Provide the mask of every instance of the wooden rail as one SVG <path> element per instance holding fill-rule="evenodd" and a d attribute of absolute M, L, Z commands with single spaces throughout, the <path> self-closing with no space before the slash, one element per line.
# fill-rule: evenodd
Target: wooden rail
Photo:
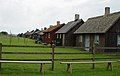
<path fill-rule="evenodd" d="M 54 58 L 54 61 L 58 61 L 71 60 L 92 60 L 94 58 L 90 57 L 92 58 Z M 49 61 L 53 59 L 9 59 L 11 58 L 8 59 L 4 58 L 6 59 L 2 58 L 1 60 L 9 60 L 14 61 L 15 60 L 24 61 L 22 60 L 27 61 L 29 60 L 30 61 Z M 107 60 L 116 59 L 120 59 L 118 58 L 96 58 L 94 59 L 99 61 L 100 60 Z"/>
<path fill-rule="evenodd" d="M 50 52 L 2 52 L 2 54 L 53 54 Z M 91 53 L 66 53 L 54 52 L 54 54 L 93 54 Z"/>
<path fill-rule="evenodd" d="M 50 48 L 52 46 L 33 46 L 21 45 L 2 45 L 2 47 L 26 47 L 31 48 L 29 47 L 34 48 Z"/>
<path fill-rule="evenodd" d="M 2 51 L 2 47 L 29 47 L 33 48 L 31 47 L 38 48 L 46 48 L 44 47 L 49 48 L 51 47 L 49 46 L 28 46 L 14 45 L 2 45 L 0 42 L 0 60 L 7 60 L 12 61 L 16 60 L 17 62 L 17 60 L 22 61 L 29 61 L 27 60 L 32 61 L 46 61 L 44 60 L 48 61 L 52 61 L 52 70 L 54 70 L 54 61 L 70 60 L 89 60 L 94 61 L 102 59 L 117 59 L 115 58 L 96 58 L 95 55 L 96 55 L 95 50 L 98 49 L 120 49 L 120 47 L 99 47 L 94 46 L 92 47 L 88 47 L 92 50 L 89 50 L 92 52 L 86 52 L 76 53 L 72 53 L 64 52 L 66 53 L 62 52 L 55 52 L 55 48 L 54 50 L 55 46 L 56 45 L 52 45 L 51 49 L 52 47 L 52 52 L 4 52 Z M 2 54 L 49 54 L 53 56 L 49 59 L 6 59 L 2 58 Z M 91 54 L 92 56 L 93 57 L 85 58 L 55 58 L 55 55 L 62 55 L 63 54 L 67 54 L 65 55 L 72 54 Z M 92 63 L 92 67 L 94 70 L 95 66 L 95 63 Z M 84 48 L 86 47 L 79 47 L 83 49 Z M 0 64 L 0 69 L 1 67 L 1 62 Z"/>
<path fill-rule="evenodd" d="M 105 49 L 110 50 L 116 50 L 114 49 L 119 50 L 120 50 L 120 47 L 95 47 L 96 49 L 100 49 L 107 50 Z"/>
<path fill-rule="evenodd" d="M 24 61 L 31 61 L 29 62 L 34 61 L 42 61 L 46 60 L 47 61 L 51 61 L 52 63 L 52 70 L 54 70 L 54 47 L 56 46 L 52 45 L 52 49 L 51 51 L 53 52 L 4 52 L 2 51 L 2 47 L 27 47 L 31 48 L 29 47 L 34 48 L 50 48 L 51 46 L 28 46 L 14 45 L 2 45 L 2 43 L 0 43 L 0 60 L 5 60 L 12 61 L 10 62 L 15 61 L 21 61 L 19 62 Z M 52 55 L 51 59 L 34 59 L 36 60 L 30 59 L 6 59 L 2 58 L 2 54 L 48 54 Z M 0 69 L 1 69 L 1 65 L 2 61 L 1 61 L 0 65 Z M 6 61 L 6 62 L 7 62 L 8 61 Z"/>
<path fill-rule="evenodd" d="M 2 52 L 2 54 L 53 54 L 50 52 Z"/>

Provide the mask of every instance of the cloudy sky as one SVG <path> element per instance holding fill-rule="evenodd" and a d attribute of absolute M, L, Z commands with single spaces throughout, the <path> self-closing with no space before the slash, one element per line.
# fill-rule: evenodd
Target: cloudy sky
<path fill-rule="evenodd" d="M 49 27 L 49 25 L 56 24 L 56 21 L 60 21 L 62 23 L 67 23 L 69 21 L 74 20 L 74 14 L 80 14 L 80 18 L 81 18 L 85 21 L 90 17 L 98 16 L 99 15 L 103 15 L 104 13 L 104 7 L 106 6 L 110 6 L 111 8 L 111 12 L 113 12 L 120 11 L 119 4 L 120 6 L 120 0 L 0 0 L 0 31 L 5 31 L 10 32 L 10 31 L 15 34 L 35 29 L 37 28 L 40 29 L 44 27 Z"/>

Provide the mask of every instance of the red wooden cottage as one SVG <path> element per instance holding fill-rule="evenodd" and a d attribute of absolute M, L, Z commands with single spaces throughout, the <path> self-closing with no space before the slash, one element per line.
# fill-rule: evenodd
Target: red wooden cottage
<path fill-rule="evenodd" d="M 120 46 L 120 12 L 110 13 L 110 8 L 108 7 L 105 8 L 105 13 L 104 15 L 90 18 L 80 27 L 74 32 L 77 36 L 77 43 L 76 45 L 81 47 L 86 47 L 86 48 L 85 48 L 85 50 L 89 50 L 89 48 L 87 48 L 87 47 L 92 47 L 94 44 L 98 44 L 96 45 L 103 47 L 101 46 L 112 47 Z"/>
<path fill-rule="evenodd" d="M 60 24 L 60 21 L 57 21 L 57 25 L 52 26 L 52 25 L 47 29 L 43 31 L 44 35 L 43 42 L 47 44 L 51 44 L 51 43 L 55 42 L 56 34 L 55 32 L 59 30 L 63 25 L 64 27 L 64 24 Z"/>

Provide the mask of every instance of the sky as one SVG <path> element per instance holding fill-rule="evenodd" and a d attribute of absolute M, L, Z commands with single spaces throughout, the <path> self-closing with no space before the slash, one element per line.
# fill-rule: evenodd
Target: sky
<path fill-rule="evenodd" d="M 59 23 L 66 23 L 70 21 L 74 20 L 74 16 L 75 14 L 79 14 L 80 15 L 80 19 L 83 19 L 85 22 L 88 18 L 97 16 L 105 14 L 104 13 L 104 9 L 105 7 L 109 7 L 111 8 L 111 12 L 116 12 L 120 11 L 119 4 L 120 6 L 120 0 L 0 0 L 0 31 L 7 31 L 9 34 L 10 32 L 14 34 L 23 33 L 27 31 L 29 31 L 33 30 L 37 28 L 40 29 L 45 27 L 49 27 L 51 25 L 56 25 L 56 22 L 59 21 L 61 22 Z"/>

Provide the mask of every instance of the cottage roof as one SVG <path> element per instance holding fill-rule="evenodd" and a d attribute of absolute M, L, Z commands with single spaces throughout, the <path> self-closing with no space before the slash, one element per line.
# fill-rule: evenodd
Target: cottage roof
<path fill-rule="evenodd" d="M 33 33 L 34 35 L 34 30 L 30 31 L 31 36 Z"/>
<path fill-rule="evenodd" d="M 82 33 L 80 34 L 85 33 L 104 33 L 108 31 L 113 24 L 114 26 L 114 24 L 120 17 L 120 12 L 114 12 L 116 13 L 107 14 L 109 15 L 104 15 L 96 17 L 90 18 L 82 25 L 80 25 L 82 26 L 78 28 L 78 29 L 73 33 L 78 34 Z"/>
<path fill-rule="evenodd" d="M 80 19 L 78 20 L 69 22 L 66 24 L 55 33 L 66 33 L 74 27 L 79 23 L 84 20 Z"/>
<path fill-rule="evenodd" d="M 30 32 L 28 31 L 25 33 L 23 34 L 27 35 L 30 35 Z"/>
<path fill-rule="evenodd" d="M 50 32 L 63 26 L 63 24 L 59 24 L 61 25 L 56 25 L 52 26 L 49 28 L 43 31 L 45 33 L 46 32 Z"/>
<path fill-rule="evenodd" d="M 39 30 L 35 32 L 36 34 L 43 35 L 44 34 L 43 31 Z"/>

